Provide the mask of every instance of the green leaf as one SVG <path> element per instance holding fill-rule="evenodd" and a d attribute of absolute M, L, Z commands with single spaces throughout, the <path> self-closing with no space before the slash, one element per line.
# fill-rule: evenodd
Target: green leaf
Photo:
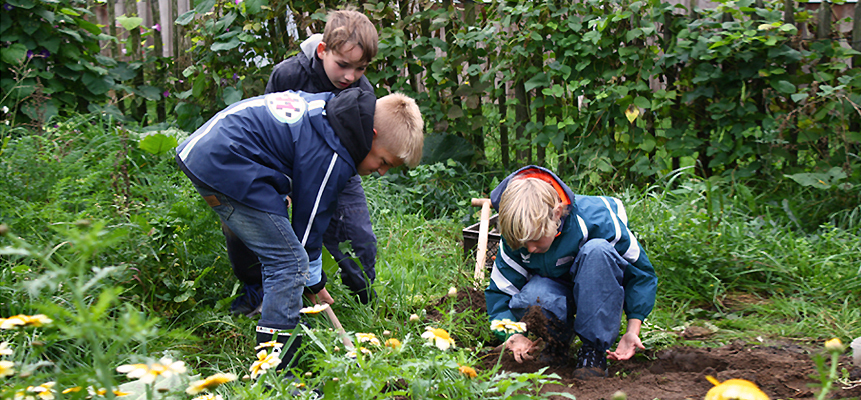
<path fill-rule="evenodd" d="M 99 95 L 103 94 L 107 92 L 112 88 L 114 83 L 112 79 L 106 76 L 101 76 L 94 74 L 90 72 L 85 72 L 82 76 L 81 80 L 90 92 L 94 94 Z"/>
<path fill-rule="evenodd" d="M 30 0 L 8 0 L 5 2 L 12 6 L 21 8 L 26 9 L 30 9 L 34 7 L 36 3 L 34 1 Z"/>
<path fill-rule="evenodd" d="M 0 60 L 7 64 L 16 65 L 20 64 L 24 61 L 27 52 L 27 48 L 23 44 L 19 43 L 13 43 L 8 47 L 4 47 L 0 48 Z"/>
<path fill-rule="evenodd" d="M 71 16 L 80 16 L 80 13 L 72 9 L 63 7 L 59 11 L 60 13 Z"/>
<path fill-rule="evenodd" d="M 205 89 L 206 87 L 206 74 L 199 74 L 195 79 L 193 85 L 192 92 L 194 98 L 199 98 Z"/>
<path fill-rule="evenodd" d="M 161 99 L 162 95 L 162 91 L 158 88 L 152 86 L 144 85 L 138 87 L 137 90 L 138 93 L 145 98 L 152 101 L 157 101 Z"/>
<path fill-rule="evenodd" d="M 190 10 L 177 17 L 176 21 L 174 22 L 178 25 L 184 26 L 191 22 L 196 14 L 196 10 Z"/>
<path fill-rule="evenodd" d="M 208 12 L 212 9 L 216 2 L 216 0 L 203 0 L 195 7 L 194 11 L 198 13 L 199 14 L 204 14 Z"/>
<path fill-rule="evenodd" d="M 223 92 L 223 99 L 226 105 L 230 105 L 239 101 L 242 99 L 242 91 L 236 88 L 232 87 L 226 87 Z"/>
<path fill-rule="evenodd" d="M 536 75 L 527 81 L 524 85 L 527 92 L 537 87 L 546 87 L 552 85 L 549 79 L 545 73 L 541 72 Z"/>
<path fill-rule="evenodd" d="M 139 17 L 127 17 L 126 15 L 122 15 L 116 18 L 116 19 L 126 30 L 130 31 L 136 28 L 139 28 L 143 22 L 143 18 Z"/>
<path fill-rule="evenodd" d="M 447 116 L 451 119 L 456 119 L 462 117 L 463 117 L 464 114 L 462 109 L 458 106 L 453 106 L 448 110 Z"/>
<path fill-rule="evenodd" d="M 796 86 L 789 82 L 784 80 L 774 81 L 770 82 L 772 87 L 779 92 L 785 94 L 791 94 L 796 92 Z"/>
<path fill-rule="evenodd" d="M 651 108 L 651 102 L 648 98 L 641 96 L 637 96 L 634 100 L 633 104 L 640 108 L 647 109 Z"/>
<path fill-rule="evenodd" d="M 210 50 L 215 51 L 222 51 L 231 50 L 239 46 L 241 42 L 238 37 L 234 37 L 227 42 L 216 42 L 211 45 Z"/>
<path fill-rule="evenodd" d="M 805 99 L 809 96 L 807 93 L 795 93 L 797 94 L 793 94 L 790 96 L 793 101 L 797 103 Z"/>
<path fill-rule="evenodd" d="M 176 138 L 159 133 L 156 133 L 145 137 L 139 142 L 138 147 L 143 150 L 152 154 L 158 155 L 169 151 L 178 145 Z"/>
<path fill-rule="evenodd" d="M 245 0 L 244 2 L 247 12 L 252 15 L 256 14 L 261 12 L 262 6 L 268 6 L 269 4 L 268 0 Z"/>

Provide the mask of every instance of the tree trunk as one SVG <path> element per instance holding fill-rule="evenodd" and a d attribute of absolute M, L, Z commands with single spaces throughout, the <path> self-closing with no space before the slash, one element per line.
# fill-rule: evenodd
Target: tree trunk
<path fill-rule="evenodd" d="M 526 124 L 529 120 L 528 103 L 523 76 L 518 76 L 515 83 L 515 97 L 517 101 L 515 108 L 516 137 L 518 141 L 527 144 L 523 145 L 518 144 L 516 148 L 516 161 L 519 167 L 531 163 L 531 159 L 532 153 L 529 139 L 525 133 L 525 128 Z"/>
<path fill-rule="evenodd" d="M 129 59 L 133 63 L 139 63 L 142 61 L 141 52 L 141 38 L 140 27 L 130 30 L 128 39 L 131 46 L 129 51 L 131 52 Z M 132 118 L 141 123 L 146 112 L 146 99 L 139 97 L 133 97 L 131 106 Z M 132 80 L 132 88 L 138 88 L 144 84 L 144 67 L 137 68 L 135 77 Z M 127 17 L 132 17 L 137 16 L 136 0 L 125 0 L 125 12 Z"/>
<path fill-rule="evenodd" d="M 154 59 L 152 72 L 154 79 L 154 84 L 161 89 L 166 88 L 165 73 L 165 64 L 163 54 L 163 44 L 161 30 L 165 27 L 161 27 L 153 36 L 154 40 L 153 44 L 154 48 L 153 55 Z M 164 122 L 166 119 L 166 106 L 164 96 L 161 96 L 156 103 L 157 122 Z M 153 19 L 160 27 L 160 13 L 157 4 L 157 0 L 148 0 Z"/>
<path fill-rule="evenodd" d="M 501 123 L 499 126 L 501 162 L 502 162 L 504 170 L 509 170 L 510 164 L 510 147 L 508 135 L 508 123 Z M 501 119 L 507 121 L 507 112 L 508 108 L 506 104 L 506 82 L 501 82 L 501 88 L 497 90 L 497 103 Z"/>

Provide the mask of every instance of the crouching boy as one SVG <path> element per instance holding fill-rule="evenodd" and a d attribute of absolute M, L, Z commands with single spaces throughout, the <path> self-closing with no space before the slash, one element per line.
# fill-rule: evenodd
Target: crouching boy
<path fill-rule="evenodd" d="M 500 255 L 496 259 L 485 295 L 490 321 L 510 320 L 519 322 L 533 305 L 541 310 L 547 326 L 526 326 L 527 330 L 535 333 L 546 343 L 540 358 L 549 363 L 567 363 L 568 350 L 575 333 L 582 343 L 576 358 L 575 377 L 582 379 L 607 376 L 607 357 L 613 360 L 626 360 L 633 356 L 637 348 L 644 349 L 639 334 L 641 324 L 651 311 L 655 301 L 657 278 L 646 254 L 627 226 L 627 216 L 621 202 L 616 198 L 575 195 L 552 171 L 536 166 L 527 166 L 508 176 L 491 193 L 491 203 L 499 212 L 498 221 L 502 239 Z M 537 344 L 519 332 L 507 337 L 497 332 L 518 362 L 531 359 Z M 623 309 L 628 319 L 627 329 L 614 352 L 609 350 L 618 337 Z"/>
<path fill-rule="evenodd" d="M 274 335 L 282 345 L 299 322 L 304 286 L 316 294 L 323 287 L 321 254 L 322 238 L 337 204 L 337 197 L 354 174 L 367 175 L 375 171 L 383 175 L 391 168 L 404 164 L 413 168 L 421 159 L 423 143 L 423 121 L 414 99 L 397 93 L 377 99 L 372 94 L 356 88 L 343 91 L 336 96 L 330 93 L 279 92 L 243 100 L 228 107 L 209 120 L 177 148 L 177 162 L 200 194 L 228 228 L 258 257 L 262 265 L 264 295 L 257 329 L 257 343 L 271 342 Z M 289 348 L 280 352 L 281 362 L 277 370 L 289 367 L 301 343 L 301 337 L 297 337 Z M 292 200 L 292 209 L 285 200 L 288 195 Z"/>

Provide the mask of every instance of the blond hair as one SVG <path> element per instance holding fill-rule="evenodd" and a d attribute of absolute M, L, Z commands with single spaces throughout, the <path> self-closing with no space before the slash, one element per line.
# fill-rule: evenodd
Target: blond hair
<path fill-rule="evenodd" d="M 543 180 L 535 178 L 514 178 L 509 183 L 502 194 L 500 199 L 498 220 L 500 232 L 510 247 L 515 250 L 524 247 L 526 242 L 540 239 L 551 235 L 555 235 L 561 223 L 561 217 L 567 215 L 568 211 L 556 190 L 551 184 Z"/>
<path fill-rule="evenodd" d="M 421 161 L 424 137 L 423 133 L 424 123 L 418 106 L 415 100 L 401 93 L 393 93 L 380 98 L 376 102 L 374 121 L 374 127 L 377 132 L 376 141 L 393 155 L 403 160 L 406 165 L 411 168 L 415 167 Z"/>
<path fill-rule="evenodd" d="M 378 51 L 378 34 L 376 28 L 365 15 L 357 11 L 351 6 L 344 9 L 332 11 L 328 14 L 322 40 L 326 45 L 326 49 L 342 53 L 350 50 L 355 45 L 362 49 L 362 61 L 369 63 L 376 55 Z"/>

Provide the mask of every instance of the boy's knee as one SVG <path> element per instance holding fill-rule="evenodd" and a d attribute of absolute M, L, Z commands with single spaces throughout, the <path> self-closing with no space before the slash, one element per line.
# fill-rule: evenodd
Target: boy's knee
<path fill-rule="evenodd" d="M 615 249 L 607 240 L 603 239 L 591 239 L 586 242 L 580 249 L 580 253 L 587 256 L 593 254 L 609 253 L 611 252 L 615 253 Z"/>

